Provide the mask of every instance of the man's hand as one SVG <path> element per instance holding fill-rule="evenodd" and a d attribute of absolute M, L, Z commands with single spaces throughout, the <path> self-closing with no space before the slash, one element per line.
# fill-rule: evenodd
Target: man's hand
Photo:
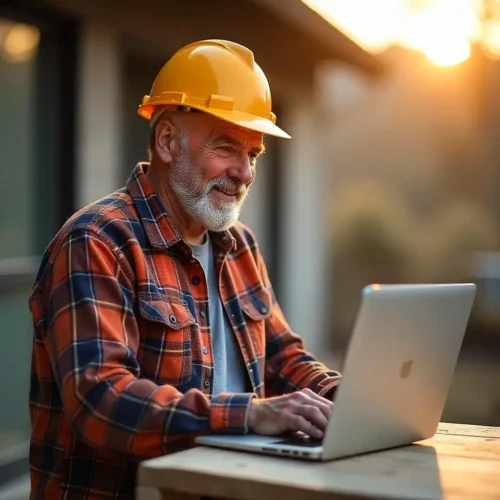
<path fill-rule="evenodd" d="M 266 399 L 253 399 L 249 408 L 248 421 L 248 427 L 252 432 L 263 435 L 278 435 L 290 431 L 300 431 L 313 438 L 319 439 L 323 437 L 334 403 L 320 396 L 309 389 L 305 389 L 300 391 L 293 393 Z"/>

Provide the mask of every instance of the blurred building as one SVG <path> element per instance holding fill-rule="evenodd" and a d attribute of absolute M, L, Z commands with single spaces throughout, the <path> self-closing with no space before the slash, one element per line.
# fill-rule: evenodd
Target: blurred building
<path fill-rule="evenodd" d="M 489 59 L 480 47 L 475 47 L 471 57 L 458 66 L 438 67 L 418 53 L 394 47 L 379 56 L 384 63 L 384 75 L 373 85 L 367 85 L 362 75 L 350 69 L 330 71 L 325 88 L 330 90 L 323 107 L 325 115 L 323 151 L 329 159 L 325 181 L 328 192 L 325 229 L 330 235 L 327 253 L 331 261 L 329 280 L 333 285 L 328 289 L 330 350 L 342 357 L 350 338 L 360 300 L 360 289 L 370 283 L 424 283 L 475 282 L 478 290 L 443 417 L 445 421 L 500 426 L 500 364 L 500 220 L 498 215 L 500 168 L 499 140 L 500 106 L 498 91 L 500 84 L 500 61 Z"/>
<path fill-rule="evenodd" d="M 122 186 L 137 162 L 145 159 L 149 131 L 147 123 L 137 116 L 136 109 L 144 94 L 148 94 L 156 73 L 175 50 L 192 41 L 207 38 L 225 38 L 250 46 L 270 81 L 278 123 L 293 136 L 292 142 L 267 141 L 268 151 L 264 157 L 243 218 L 257 233 L 280 301 L 293 327 L 303 334 L 311 351 L 320 351 L 324 338 L 324 291 L 329 279 L 325 274 L 324 191 L 323 175 L 329 163 L 320 152 L 322 96 L 317 92 L 319 68 L 334 61 L 349 66 L 369 77 L 378 73 L 381 64 L 298 0 L 245 0 L 123 1 L 81 0 L 11 0 L 0 4 L 0 209 L 3 217 L 0 229 L 0 408 L 0 485 L 26 469 L 27 440 L 29 436 L 28 393 L 32 327 L 26 300 L 41 253 L 64 220 L 80 207 Z"/>

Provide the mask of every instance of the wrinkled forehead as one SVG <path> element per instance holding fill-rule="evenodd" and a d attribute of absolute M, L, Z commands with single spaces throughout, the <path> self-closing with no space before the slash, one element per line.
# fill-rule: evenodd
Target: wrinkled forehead
<path fill-rule="evenodd" d="M 264 149 L 263 138 L 263 134 L 238 127 L 224 124 L 223 124 L 212 129 L 210 136 L 211 139 L 215 141 L 231 144 L 235 146 L 244 147 L 251 149 Z"/>

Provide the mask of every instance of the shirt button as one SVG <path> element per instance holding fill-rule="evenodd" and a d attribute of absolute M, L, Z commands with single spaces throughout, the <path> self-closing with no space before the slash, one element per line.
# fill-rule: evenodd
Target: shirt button
<path fill-rule="evenodd" d="M 195 285 L 195 286 L 200 284 L 201 280 L 202 279 L 198 276 L 194 276 L 191 281 L 192 284 Z"/>
<path fill-rule="evenodd" d="M 210 382 L 209 380 L 205 380 L 204 382 L 204 386 L 205 388 L 209 388 L 210 386 Z"/>
<path fill-rule="evenodd" d="M 200 311 L 200 316 L 201 318 L 205 318 L 206 316 L 206 315 L 205 311 L 201 310 L 203 311 Z"/>
<path fill-rule="evenodd" d="M 176 324 L 177 322 L 177 318 L 172 313 L 169 317 L 169 319 L 172 324 Z"/>
<path fill-rule="evenodd" d="M 260 312 L 263 314 L 266 314 L 268 311 L 267 307 L 264 306 L 260 308 Z"/>
<path fill-rule="evenodd" d="M 203 354 L 206 354 L 204 355 L 208 354 L 208 350 L 206 346 L 203 346 L 202 349 Z"/>

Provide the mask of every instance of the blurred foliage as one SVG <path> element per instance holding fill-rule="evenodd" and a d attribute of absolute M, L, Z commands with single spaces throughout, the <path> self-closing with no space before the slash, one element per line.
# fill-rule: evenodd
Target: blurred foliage
<path fill-rule="evenodd" d="M 500 250 L 498 229 L 493 218 L 478 203 L 462 200 L 456 200 L 423 217 L 411 212 L 396 188 L 372 181 L 356 180 L 347 185 L 331 214 L 332 238 L 330 244 L 333 251 L 333 295 L 332 324 L 337 335 L 344 337 L 350 335 L 359 303 L 361 290 L 365 285 L 373 283 L 435 283 L 475 281 L 481 290 L 482 284 L 477 278 L 473 264 L 476 252 Z M 476 320 L 488 323 L 484 329 L 500 331 L 500 312 L 485 309 L 481 303 L 481 293 L 478 294 L 474 310 L 481 309 L 482 313 Z"/>

